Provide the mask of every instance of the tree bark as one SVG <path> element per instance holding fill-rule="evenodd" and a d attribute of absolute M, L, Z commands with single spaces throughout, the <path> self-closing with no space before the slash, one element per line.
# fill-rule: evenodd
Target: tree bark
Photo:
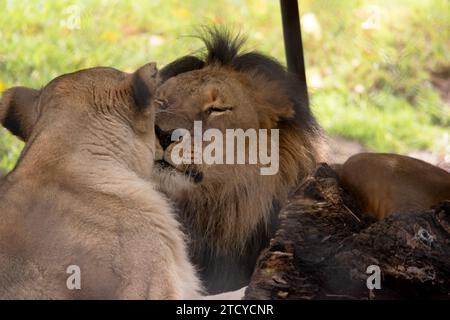
<path fill-rule="evenodd" d="M 318 167 L 313 176 L 307 179 L 292 196 L 280 215 L 280 226 L 269 247 L 262 252 L 251 280 L 246 292 L 246 299 L 402 299 L 409 298 L 432 299 L 450 299 L 450 201 L 444 202 L 428 210 L 398 214 L 377 222 L 365 217 L 358 208 L 358 204 L 340 186 L 335 172 L 325 163 Z M 369 266 L 378 267 L 381 272 L 381 289 L 374 288 L 376 273 L 366 271 Z"/>

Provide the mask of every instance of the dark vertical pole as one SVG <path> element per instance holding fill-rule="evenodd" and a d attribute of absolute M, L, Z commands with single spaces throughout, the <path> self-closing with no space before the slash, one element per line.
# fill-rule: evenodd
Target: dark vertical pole
<path fill-rule="evenodd" d="M 280 0 L 282 19 L 285 50 L 288 69 L 291 72 L 297 75 L 300 81 L 301 88 L 299 88 L 302 98 L 305 103 L 305 105 L 309 107 L 309 102 L 307 88 L 304 59 L 302 42 L 300 20 L 299 15 L 298 0 Z"/>

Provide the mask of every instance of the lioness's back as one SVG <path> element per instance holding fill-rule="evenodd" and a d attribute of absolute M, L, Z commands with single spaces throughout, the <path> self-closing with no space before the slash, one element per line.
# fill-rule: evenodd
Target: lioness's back
<path fill-rule="evenodd" d="M 0 212 L 2 212 L 2 221 L 0 225 L 0 250 L 2 257 L 0 268 L 0 298 L 44 298 L 48 299 L 79 298 L 115 298 L 120 280 L 114 269 L 114 257 L 121 253 L 113 247 L 120 242 L 120 234 L 112 228 L 108 228 L 108 224 L 113 225 L 113 217 L 109 223 L 105 221 L 83 221 L 80 217 L 93 215 L 95 202 L 88 198 L 81 199 L 63 190 L 57 190 L 56 186 L 47 186 L 37 189 L 18 183 L 11 184 L 7 182 L 1 187 L 0 204 Z M 69 290 L 66 282 L 70 275 L 66 272 L 69 265 L 76 265 L 82 270 L 83 290 Z M 19 201 L 20 193 L 29 195 Z"/>
<path fill-rule="evenodd" d="M 114 299 L 127 297 L 134 298 L 149 298 L 153 292 L 154 297 L 181 298 L 180 293 L 168 291 L 158 283 L 146 283 L 142 277 L 145 273 L 149 279 L 156 278 L 178 277 L 180 274 L 193 272 L 192 267 L 186 262 L 181 270 L 173 270 L 179 258 L 183 261 L 183 247 L 179 245 L 183 240 L 177 224 L 163 198 L 152 189 L 151 185 L 141 181 L 143 187 L 133 193 L 146 196 L 142 200 L 148 204 L 143 206 L 137 198 L 121 198 L 121 194 L 94 192 L 87 192 L 82 195 L 69 188 L 55 184 L 40 186 L 29 179 L 22 182 L 5 182 L 0 189 L 0 210 L 2 217 L 0 224 L 0 253 L 2 260 L 0 268 L 0 298 L 43 298 L 47 299 L 90 298 Z M 69 276 L 67 269 L 71 264 L 81 269 L 81 290 L 69 290 L 66 283 Z M 151 292 L 144 292 L 137 288 L 135 281 L 149 290 Z M 197 295 L 197 287 L 192 287 L 191 298 Z M 130 283 L 132 288 L 130 293 L 122 293 Z M 122 185 L 132 193 L 134 186 Z M 124 282 L 124 278 L 129 277 L 129 283 Z M 21 194 L 29 195 L 24 199 Z M 9 179 L 14 180 L 14 173 Z"/>
<path fill-rule="evenodd" d="M 0 298 L 39 299 L 87 298 L 160 299 L 193 298 L 199 294 L 199 285 L 194 270 L 187 257 L 183 236 L 168 204 L 164 197 L 155 191 L 149 181 L 152 169 L 154 142 L 153 109 L 150 102 L 156 81 L 156 70 L 154 64 L 147 64 L 131 75 L 109 68 L 93 68 L 56 78 L 41 90 L 18 87 L 8 90 L 0 101 L 0 122 L 27 143 L 15 168 L 3 181 L 0 187 L 0 294 Z"/>

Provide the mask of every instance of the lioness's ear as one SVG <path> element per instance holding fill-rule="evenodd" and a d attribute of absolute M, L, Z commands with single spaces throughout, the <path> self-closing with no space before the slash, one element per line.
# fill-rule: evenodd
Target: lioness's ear
<path fill-rule="evenodd" d="M 140 112 L 150 106 L 150 103 L 157 85 L 157 77 L 158 73 L 157 68 L 155 63 L 148 63 L 140 68 L 135 72 L 132 75 L 131 85 L 136 106 Z"/>
<path fill-rule="evenodd" d="M 0 123 L 13 134 L 22 140 L 27 141 L 37 120 L 38 116 L 37 103 L 38 105 L 39 90 L 23 87 L 14 87 L 4 92 L 1 100 L 0 101 Z"/>

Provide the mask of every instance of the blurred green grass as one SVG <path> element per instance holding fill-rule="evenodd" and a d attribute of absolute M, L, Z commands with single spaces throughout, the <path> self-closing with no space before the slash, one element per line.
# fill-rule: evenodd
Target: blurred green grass
<path fill-rule="evenodd" d="M 430 71 L 450 67 L 450 3 L 446 0 L 397 0 L 393 2 L 369 0 L 300 0 L 304 32 L 303 37 L 312 107 L 321 124 L 329 134 L 352 138 L 377 151 L 407 152 L 412 149 L 430 149 L 442 148 L 441 138 L 449 131 L 450 121 L 449 105 L 444 103 L 430 82 Z M 0 0 L 0 91 L 18 84 L 39 88 L 56 76 L 82 68 L 102 65 L 130 71 L 151 60 L 163 65 L 184 54 L 195 52 L 202 46 L 197 39 L 190 37 L 200 25 L 223 24 L 248 35 L 248 49 L 256 49 L 273 56 L 284 62 L 284 52 L 278 0 L 249 0 L 209 1 L 205 0 L 113 1 L 98 0 L 86 1 L 24 1 Z M 0 168 L 12 169 L 22 146 L 18 140 L 1 129 L 0 134 Z"/>

